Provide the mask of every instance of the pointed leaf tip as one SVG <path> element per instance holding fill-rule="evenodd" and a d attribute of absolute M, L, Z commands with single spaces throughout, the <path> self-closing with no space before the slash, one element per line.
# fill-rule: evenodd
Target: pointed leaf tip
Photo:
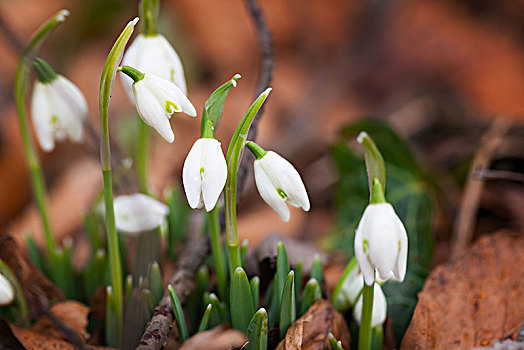
<path fill-rule="evenodd" d="M 365 131 L 361 131 L 357 138 L 357 140 L 361 145 L 363 142 L 364 138 L 368 137 L 368 135 Z"/>
<path fill-rule="evenodd" d="M 66 17 L 70 15 L 70 11 L 66 9 L 63 9 L 58 12 L 57 19 L 61 22 L 65 21 Z"/>

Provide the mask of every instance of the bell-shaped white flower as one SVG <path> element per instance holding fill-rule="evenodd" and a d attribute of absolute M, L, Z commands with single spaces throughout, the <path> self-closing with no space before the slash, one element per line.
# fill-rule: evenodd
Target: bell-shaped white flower
<path fill-rule="evenodd" d="M 254 163 L 254 172 L 257 189 L 264 200 L 281 218 L 285 222 L 289 222 L 290 214 L 286 202 L 296 207 L 301 207 L 305 211 L 310 210 L 310 202 L 305 187 L 299 174 L 291 163 L 273 151 L 266 152 L 249 140 L 247 144 L 257 158 Z M 257 146 L 261 151 L 254 150 Z"/>
<path fill-rule="evenodd" d="M 382 326 L 386 319 L 387 313 L 387 301 L 385 296 L 379 284 L 375 283 L 374 287 L 374 291 L 372 317 L 371 326 L 372 328 Z M 353 312 L 355 320 L 357 321 L 359 325 L 361 324 L 362 312 L 363 298 L 361 294 L 354 308 Z"/>
<path fill-rule="evenodd" d="M 356 232 L 354 247 L 357 260 L 363 274 L 366 285 L 371 285 L 375 278 L 375 269 L 377 270 L 380 278 L 387 279 L 392 276 L 399 281 L 403 281 L 406 271 L 408 242 L 406 230 L 402 222 L 396 214 L 391 204 L 385 202 L 383 203 L 369 204 L 366 208 L 358 226 Z"/>
<path fill-rule="evenodd" d="M 166 205 L 151 197 L 137 192 L 136 194 L 119 196 L 115 198 L 114 203 L 115 223 L 118 230 L 125 233 L 137 233 L 154 229 L 162 225 L 169 210 L 169 209 Z"/>
<path fill-rule="evenodd" d="M 168 41 L 163 35 L 157 33 L 155 34 L 139 34 L 126 51 L 121 64 L 134 67 L 142 72 L 155 75 L 175 83 L 182 92 L 186 95 L 186 83 L 182 63 L 177 53 Z M 127 76 L 122 76 L 122 82 L 126 92 L 133 101 L 134 99 L 133 91 L 132 89 L 133 79 Z"/>
<path fill-rule="evenodd" d="M 190 151 L 184 163 L 183 170 L 183 183 L 187 199 L 191 208 L 201 208 L 204 206 L 208 212 L 214 208 L 221 193 L 225 185 L 227 177 L 227 164 L 219 142 L 213 138 L 201 138 L 196 141 Z"/>
<path fill-rule="evenodd" d="M 134 81 L 132 87 L 135 98 L 136 107 L 139 114 L 146 124 L 152 127 L 167 141 L 172 143 L 175 138 L 169 120 L 174 112 L 183 112 L 190 116 L 195 117 L 197 114 L 194 107 L 182 91 L 173 83 L 160 77 L 147 73 L 142 73 L 133 67 L 127 66 L 123 66 L 119 68 L 121 72 L 131 77 Z"/>
<path fill-rule="evenodd" d="M 0 306 L 10 305 L 13 301 L 15 296 L 14 290 L 12 285 L 9 281 L 4 275 L 0 274 Z"/>
<path fill-rule="evenodd" d="M 53 150 L 55 146 L 55 140 L 63 141 L 66 137 L 75 142 L 79 142 L 83 140 L 83 123 L 88 117 L 88 109 L 86 99 L 80 90 L 70 81 L 64 77 L 55 73 L 48 64 L 38 58 L 35 62 L 40 79 L 35 83 L 33 91 L 31 104 L 32 118 L 39 144 L 44 151 L 49 152 Z M 45 73 L 51 74 L 42 78 L 39 69 L 50 70 Z"/>
<path fill-rule="evenodd" d="M 349 309 L 353 307 L 357 301 L 357 299 L 361 294 L 364 284 L 362 273 L 360 268 L 358 264 L 354 259 L 353 262 L 349 264 L 347 269 L 342 277 L 340 289 L 336 290 L 336 294 L 333 303 L 334 307 L 339 311 L 344 311 Z"/>

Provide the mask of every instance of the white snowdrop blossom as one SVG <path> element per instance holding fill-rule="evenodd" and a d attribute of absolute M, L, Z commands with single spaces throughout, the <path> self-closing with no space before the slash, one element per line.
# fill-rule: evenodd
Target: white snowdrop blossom
<path fill-rule="evenodd" d="M 382 326 L 386 319 L 387 313 L 387 303 L 386 298 L 379 284 L 375 283 L 374 288 L 373 306 L 371 326 L 372 328 Z M 354 317 L 358 324 L 361 325 L 362 312 L 363 298 L 361 294 L 357 302 L 353 311 Z"/>
<path fill-rule="evenodd" d="M 357 228 L 356 233 L 354 246 L 356 258 L 364 276 L 365 283 L 370 286 L 375 278 L 375 268 L 380 278 L 385 279 L 392 277 L 399 281 L 403 281 L 406 271 L 408 244 L 407 234 L 403 224 L 396 214 L 391 204 L 387 203 L 377 203 L 375 204 L 369 204 L 366 208 Z"/>
<path fill-rule="evenodd" d="M 34 86 L 31 105 L 32 118 L 38 141 L 41 147 L 45 152 L 49 152 L 53 150 L 55 146 L 55 140 L 63 141 L 66 137 L 75 142 L 81 142 L 83 139 L 83 121 L 87 119 L 88 115 L 88 109 L 86 99 L 80 90 L 70 81 L 61 75 L 57 76 L 53 81 L 46 83 L 37 81 Z"/>
<path fill-rule="evenodd" d="M 187 199 L 191 208 L 201 208 L 204 206 L 208 212 L 214 208 L 221 193 L 225 185 L 227 177 L 227 164 L 219 142 L 213 138 L 201 138 L 196 141 L 190 151 L 184 163 L 183 170 L 183 183 Z"/>
<path fill-rule="evenodd" d="M 288 203 L 296 207 L 301 207 L 305 211 L 310 210 L 310 204 L 306 189 L 299 174 L 291 163 L 273 151 L 267 151 L 260 159 L 256 159 L 254 163 L 254 171 L 257 188 L 261 196 L 264 200 L 281 218 L 284 222 L 288 222 L 290 217 L 290 213 L 286 203 Z"/>
<path fill-rule="evenodd" d="M 131 66 L 142 72 L 155 75 L 175 83 L 180 90 L 186 95 L 186 83 L 182 63 L 177 53 L 165 37 L 160 34 L 139 34 L 126 51 L 121 64 Z M 122 82 L 125 90 L 129 97 L 134 100 L 133 90 L 132 89 L 133 79 L 128 76 L 122 76 Z"/>
<path fill-rule="evenodd" d="M 174 112 L 183 112 L 192 117 L 196 117 L 197 113 L 194 107 L 182 91 L 173 83 L 160 77 L 150 74 L 145 74 L 143 78 L 132 84 L 133 93 L 135 97 L 137 111 L 146 124 L 154 128 L 164 139 L 170 143 L 174 141 L 175 137 L 170 124 L 169 119 Z"/>
<path fill-rule="evenodd" d="M 114 201 L 115 223 L 118 230 L 125 233 L 137 233 L 154 229 L 162 225 L 169 210 L 169 209 L 166 205 L 151 197 L 140 193 L 129 195 L 124 195 L 116 197 Z"/>
<path fill-rule="evenodd" d="M 5 306 L 11 304 L 14 300 L 15 295 L 13 287 L 9 281 L 4 275 L 0 274 L 0 306 Z"/>

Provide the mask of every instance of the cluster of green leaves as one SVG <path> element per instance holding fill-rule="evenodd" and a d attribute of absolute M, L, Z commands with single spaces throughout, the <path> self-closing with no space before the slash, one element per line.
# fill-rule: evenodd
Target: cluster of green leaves
<path fill-rule="evenodd" d="M 434 206 L 434 196 L 438 193 L 436 183 L 431 174 L 421 167 L 404 141 L 384 122 L 374 121 L 363 121 L 342 128 L 340 141 L 334 144 L 330 151 L 340 176 L 336 186 L 335 199 L 337 207 L 337 231 L 325 241 L 329 247 L 336 250 L 342 247 L 349 257 L 354 255 L 354 244 L 355 230 L 369 199 L 369 190 L 365 164 L 361 155 L 349 146 L 349 141 L 354 140 L 360 131 L 365 131 L 372 137 L 383 156 L 386 166 L 386 200 L 392 204 L 407 230 L 409 245 L 406 279 L 401 283 L 389 282 L 382 286 L 388 302 L 388 314 L 391 319 L 396 339 L 399 344 L 408 326 L 417 302 L 417 294 L 423 286 L 432 257 L 433 247 L 431 232 L 431 223 Z"/>
<path fill-rule="evenodd" d="M 259 307 L 260 297 L 260 280 L 258 276 L 253 276 L 250 281 L 242 267 L 237 267 L 230 278 L 229 289 L 229 297 L 225 300 L 219 300 L 216 294 L 209 292 L 209 279 L 207 267 L 201 268 L 197 276 L 197 287 L 187 304 L 186 310 L 188 314 L 189 328 L 176 292 L 172 286 L 168 287 L 180 337 L 183 342 L 190 335 L 227 322 L 231 323 L 234 328 L 242 331 L 247 334 L 249 341 L 247 349 L 266 350 L 268 345 L 268 334 L 269 328 L 278 325 L 279 337 L 283 340 L 290 325 L 299 317 L 306 312 L 315 301 L 322 297 L 320 285 L 323 277 L 321 260 L 319 256 L 315 256 L 310 279 L 303 289 L 300 297 L 300 291 L 303 283 L 301 263 L 297 264 L 296 269 L 292 270 L 289 264 L 287 253 L 283 243 L 279 242 L 277 246 L 277 254 L 276 271 L 273 280 L 266 291 L 265 300 L 265 306 Z"/>

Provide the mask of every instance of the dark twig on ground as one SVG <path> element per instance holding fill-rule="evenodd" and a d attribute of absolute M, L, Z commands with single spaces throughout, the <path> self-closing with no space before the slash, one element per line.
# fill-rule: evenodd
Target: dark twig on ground
<path fill-rule="evenodd" d="M 274 61 L 272 35 L 267 25 L 257 0 L 245 0 L 245 2 L 255 26 L 261 52 L 261 65 L 255 93 L 255 98 L 267 88 L 270 86 L 272 80 Z M 237 184 L 238 197 L 241 197 L 248 175 L 252 168 L 251 164 L 253 163 L 254 157 L 250 152 L 246 152 L 239 167 L 238 174 L 238 186 Z M 248 135 L 248 140 L 256 140 L 257 126 L 264 109 L 263 104 L 253 122 Z"/>
<path fill-rule="evenodd" d="M 475 219 L 484 186 L 484 181 L 476 175 L 477 169 L 482 168 L 488 168 L 493 158 L 503 142 L 504 138 L 512 124 L 503 118 L 497 118 L 492 123 L 489 129 L 482 139 L 472 164 L 469 176 L 462 197 L 459 213 L 455 222 L 454 232 L 454 241 L 452 251 L 452 259 L 459 257 L 465 252 L 472 238 L 476 221 Z"/>
<path fill-rule="evenodd" d="M 200 234 L 203 223 L 203 215 L 201 211 L 195 211 L 189 224 L 191 229 L 188 233 L 188 240 L 179 261 L 176 271 L 170 279 L 169 282 L 175 290 L 179 298 L 181 304 L 184 304 L 194 288 L 195 279 L 195 275 L 198 269 L 203 263 L 209 251 L 209 243 L 208 239 Z M 152 319 L 147 325 L 144 333 L 136 349 L 144 350 L 161 349 L 166 345 L 171 325 L 174 319 L 173 310 L 169 294 L 166 288 L 163 296 L 158 305 L 154 310 Z"/>

